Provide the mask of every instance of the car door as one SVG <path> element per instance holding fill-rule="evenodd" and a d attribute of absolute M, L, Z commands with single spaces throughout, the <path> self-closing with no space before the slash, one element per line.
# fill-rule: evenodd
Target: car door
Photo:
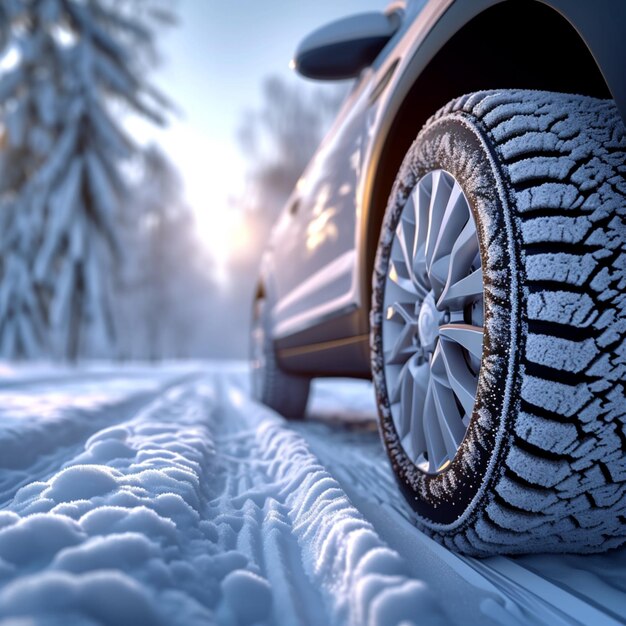
<path fill-rule="evenodd" d="M 367 70 L 347 100 L 335 124 L 300 179 L 275 230 L 273 238 L 276 299 L 274 310 L 274 336 L 278 339 L 297 333 L 357 307 L 358 295 L 354 278 L 356 213 L 355 208 L 355 194 L 359 174 L 368 108 L 368 86 L 371 79 L 371 70 Z"/>

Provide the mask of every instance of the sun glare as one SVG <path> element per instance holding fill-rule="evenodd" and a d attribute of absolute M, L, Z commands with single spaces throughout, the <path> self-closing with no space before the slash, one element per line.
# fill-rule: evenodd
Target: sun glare
<path fill-rule="evenodd" d="M 215 264 L 215 275 L 221 283 L 228 279 L 228 270 L 231 263 L 244 255 L 249 247 L 251 236 L 250 229 L 242 212 L 232 207 L 227 206 L 215 209 L 207 208 L 203 211 L 194 210 L 197 229 L 197 237 L 211 256 Z"/>
<path fill-rule="evenodd" d="M 217 140 L 194 128 L 188 121 L 176 121 L 161 135 L 159 142 L 183 177 L 185 199 L 194 216 L 197 239 L 209 256 L 213 275 L 222 284 L 228 284 L 231 264 L 247 256 L 252 246 L 254 233 L 244 211 L 236 205 L 244 195 L 245 163 L 235 143 L 229 140 Z M 146 125 L 133 118 L 128 125 L 134 136 L 141 138 L 150 136 Z"/>
<path fill-rule="evenodd" d="M 167 137 L 168 149 L 176 165 L 184 174 L 185 196 L 188 204 L 193 212 L 198 240 L 213 260 L 215 277 L 222 282 L 227 281 L 229 265 L 246 254 L 251 242 L 251 232 L 243 211 L 235 203 L 243 193 L 244 168 L 240 154 L 232 143 L 221 143 L 194 132 L 188 127 L 179 127 L 176 133 Z"/>

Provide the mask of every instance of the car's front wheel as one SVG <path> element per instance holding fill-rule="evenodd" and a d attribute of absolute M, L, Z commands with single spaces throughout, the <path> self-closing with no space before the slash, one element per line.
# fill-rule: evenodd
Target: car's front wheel
<path fill-rule="evenodd" d="M 626 541 L 626 395 L 624 390 L 626 317 L 626 131 L 614 103 L 585 97 L 526 91 L 476 93 L 452 102 L 426 124 L 408 153 L 395 182 L 383 224 L 374 273 L 371 327 L 372 361 L 382 436 L 400 485 L 418 515 L 420 527 L 448 546 L 473 555 L 538 551 L 600 551 Z"/>

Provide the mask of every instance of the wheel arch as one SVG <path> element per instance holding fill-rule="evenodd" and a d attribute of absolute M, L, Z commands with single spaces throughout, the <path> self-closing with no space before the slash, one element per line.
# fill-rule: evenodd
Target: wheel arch
<path fill-rule="evenodd" d="M 364 301 L 368 303 L 371 296 L 371 279 L 379 234 L 388 199 L 396 174 L 409 147 L 428 118 L 449 101 L 464 94 L 485 89 L 519 88 L 566 92 L 605 98 L 612 96 L 607 83 L 590 49 L 580 33 L 562 13 L 542 0 L 508 0 L 501 2 L 486 0 L 473 17 L 464 23 L 461 17 L 445 14 L 420 46 L 416 55 L 433 54 L 425 66 L 422 62 L 408 65 L 405 72 L 396 80 L 391 96 L 384 105 L 384 118 L 368 166 L 363 200 L 360 260 Z M 441 36 L 455 20 L 463 25 L 450 37 Z M 502 28 L 502 24 L 516 24 L 512 29 Z M 444 45 L 436 49 L 436 41 L 446 41 Z M 467 11 L 467 4 L 461 9 Z"/>

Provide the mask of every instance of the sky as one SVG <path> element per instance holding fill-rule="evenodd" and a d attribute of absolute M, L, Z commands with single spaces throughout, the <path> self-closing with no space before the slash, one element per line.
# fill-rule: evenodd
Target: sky
<path fill-rule="evenodd" d="M 384 9 L 388 2 L 384 0 L 266 0 L 178 0 L 179 26 L 159 35 L 159 48 L 163 61 L 153 76 L 153 82 L 172 98 L 182 113 L 164 130 L 157 129 L 135 119 L 131 124 L 133 132 L 141 142 L 157 141 L 181 171 L 186 197 L 196 216 L 199 237 L 215 256 L 226 255 L 234 237 L 232 233 L 237 227 L 237 215 L 228 210 L 228 199 L 242 193 L 246 164 L 236 139 L 245 111 L 260 106 L 261 82 L 269 75 L 279 75 L 287 80 L 309 82 L 297 76 L 288 66 L 298 42 L 313 30 L 335 19 L 360 12 Z"/>

